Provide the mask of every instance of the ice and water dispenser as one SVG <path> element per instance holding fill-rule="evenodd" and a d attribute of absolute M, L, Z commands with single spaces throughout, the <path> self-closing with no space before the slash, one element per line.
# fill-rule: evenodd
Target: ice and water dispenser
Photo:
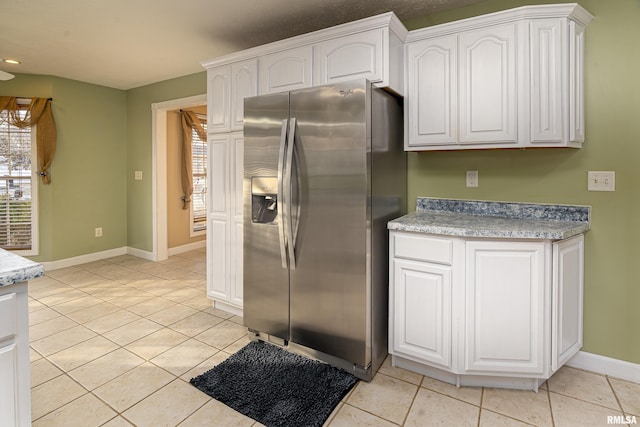
<path fill-rule="evenodd" d="M 251 177 L 251 202 L 252 222 L 264 224 L 276 224 L 278 209 L 277 190 L 278 184 L 277 177 Z"/>

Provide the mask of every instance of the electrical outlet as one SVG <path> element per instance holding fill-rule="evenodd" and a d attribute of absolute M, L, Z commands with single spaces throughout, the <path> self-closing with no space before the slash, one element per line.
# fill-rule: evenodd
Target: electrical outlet
<path fill-rule="evenodd" d="M 95 227 L 95 238 L 102 237 L 103 233 L 102 229 L 101 227 L 97 227 L 96 229 Z"/>
<path fill-rule="evenodd" d="M 466 171 L 466 186 L 469 187 L 478 187 L 478 171 L 476 170 L 474 171 Z"/>
<path fill-rule="evenodd" d="M 141 171 L 134 171 L 134 180 L 142 180 L 143 172 Z"/>
<path fill-rule="evenodd" d="M 615 171 L 588 171 L 588 191 L 615 191 Z"/>

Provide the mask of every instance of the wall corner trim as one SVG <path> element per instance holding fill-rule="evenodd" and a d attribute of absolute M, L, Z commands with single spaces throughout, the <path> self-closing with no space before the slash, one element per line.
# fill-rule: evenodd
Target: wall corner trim
<path fill-rule="evenodd" d="M 640 364 L 632 363 L 595 354 L 587 353 L 581 351 L 566 363 L 566 366 L 577 368 L 629 381 L 637 383 L 640 383 Z"/>

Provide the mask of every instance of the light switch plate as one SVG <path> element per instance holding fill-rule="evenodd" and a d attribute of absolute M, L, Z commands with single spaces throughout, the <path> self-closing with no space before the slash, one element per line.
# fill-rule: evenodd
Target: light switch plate
<path fill-rule="evenodd" d="M 588 171 L 588 191 L 615 191 L 615 171 Z"/>
<path fill-rule="evenodd" d="M 466 171 L 466 186 L 469 187 L 478 187 L 478 173 L 477 169 L 472 171 Z"/>

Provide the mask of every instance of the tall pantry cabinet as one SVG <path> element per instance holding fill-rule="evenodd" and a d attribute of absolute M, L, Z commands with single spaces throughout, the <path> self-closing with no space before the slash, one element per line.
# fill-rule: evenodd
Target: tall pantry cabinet
<path fill-rule="evenodd" d="M 244 98 L 257 95 L 257 58 L 211 68 L 207 70 L 208 118 L 208 186 L 209 190 L 207 224 L 207 294 L 213 301 L 214 307 L 242 316 L 243 272 L 242 258 L 243 232 L 242 198 L 243 172 L 243 120 Z"/>

